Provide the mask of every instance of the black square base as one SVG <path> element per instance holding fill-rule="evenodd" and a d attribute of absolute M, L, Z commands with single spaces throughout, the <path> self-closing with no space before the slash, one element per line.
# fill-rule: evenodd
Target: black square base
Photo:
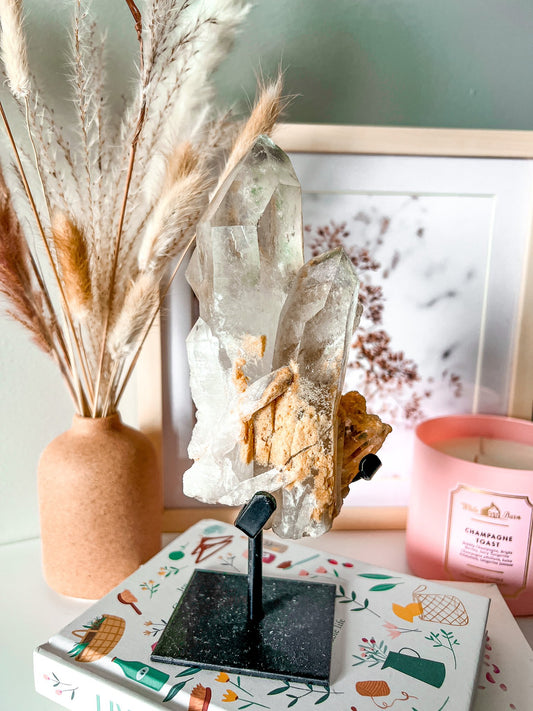
<path fill-rule="evenodd" d="M 321 684 L 329 684 L 336 586 L 328 583 L 319 583 L 264 577 L 263 582 L 263 605 L 266 616 L 258 623 L 249 623 L 247 619 L 247 600 L 248 580 L 246 575 L 196 570 L 173 613 L 151 657 L 153 661 L 235 672 L 258 676 Z"/>

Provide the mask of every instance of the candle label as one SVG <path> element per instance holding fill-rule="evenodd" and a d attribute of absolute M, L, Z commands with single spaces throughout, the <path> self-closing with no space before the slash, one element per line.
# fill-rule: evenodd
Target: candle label
<path fill-rule="evenodd" d="M 445 569 L 454 579 L 493 582 L 502 586 L 502 593 L 508 596 L 518 594 L 526 585 L 530 560 L 530 552 L 533 529 L 533 507 L 528 497 L 477 489 L 461 483 L 450 495 L 448 523 L 445 558 Z"/>

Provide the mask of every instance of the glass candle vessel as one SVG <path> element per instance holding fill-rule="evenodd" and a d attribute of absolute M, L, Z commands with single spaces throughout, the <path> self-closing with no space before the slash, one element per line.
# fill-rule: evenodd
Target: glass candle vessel
<path fill-rule="evenodd" d="M 420 423 L 416 431 L 406 544 L 409 565 L 413 573 L 422 577 L 477 582 L 497 583 L 514 615 L 533 615 L 533 558 L 532 553 L 533 519 L 533 423 L 513 418 L 488 415 L 462 415 L 437 418 Z"/>

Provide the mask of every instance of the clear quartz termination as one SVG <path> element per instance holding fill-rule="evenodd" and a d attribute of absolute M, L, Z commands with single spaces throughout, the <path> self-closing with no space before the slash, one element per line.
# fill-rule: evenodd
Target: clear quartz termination
<path fill-rule="evenodd" d="M 298 531 L 317 536 L 329 530 L 334 515 L 342 506 L 341 492 L 342 463 L 337 456 L 338 427 L 337 412 L 344 381 L 348 353 L 354 329 L 359 322 L 360 312 L 356 309 L 359 282 L 352 264 L 342 247 L 317 256 L 300 269 L 284 306 L 280 319 L 274 353 L 273 368 L 278 369 L 288 362 L 295 373 L 294 381 L 280 400 L 274 418 L 278 421 L 280 409 L 288 420 L 274 428 L 272 439 L 276 439 L 279 428 L 283 433 L 283 452 L 280 456 L 271 450 L 270 459 L 272 464 L 289 468 L 297 474 L 291 485 L 277 492 L 278 505 L 273 524 L 276 534 L 288 538 L 298 537 Z"/>
<path fill-rule="evenodd" d="M 254 463 L 242 460 L 240 438 L 242 427 L 237 401 L 248 384 L 270 373 L 279 316 L 294 277 L 303 263 L 303 247 L 300 185 L 287 155 L 266 137 L 260 137 L 247 155 L 236 167 L 214 197 L 197 228 L 196 246 L 187 271 L 187 278 L 199 301 L 200 316 L 187 339 L 191 389 L 197 412 L 197 420 L 189 447 L 189 455 L 195 462 L 184 476 L 184 494 L 206 502 L 239 505 L 245 502 L 259 489 L 270 491 L 279 488 L 283 476 L 276 470 L 254 481 Z"/>
<path fill-rule="evenodd" d="M 208 503 L 243 505 L 258 489 L 275 494 L 279 505 L 272 521 L 274 531 L 285 538 L 326 533 L 341 506 L 346 487 L 342 480 L 343 431 L 339 432 L 338 411 L 351 337 L 358 320 L 358 280 L 352 264 L 342 249 L 332 250 L 303 264 L 301 190 L 288 156 L 267 137 L 261 136 L 220 188 L 197 228 L 196 248 L 186 275 L 200 302 L 200 316 L 187 339 L 192 395 L 197 408 L 197 420 L 188 451 L 194 463 L 184 476 L 184 493 Z"/>

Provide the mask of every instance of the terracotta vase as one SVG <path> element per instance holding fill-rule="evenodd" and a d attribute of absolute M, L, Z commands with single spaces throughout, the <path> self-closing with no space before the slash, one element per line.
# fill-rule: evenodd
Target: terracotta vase
<path fill-rule="evenodd" d="M 123 424 L 119 414 L 104 418 L 88 418 L 75 416 L 72 427 L 49 444 L 42 454 L 38 469 L 38 481 L 43 564 L 46 582 L 57 592 L 79 598 L 96 599 L 107 593 L 158 551 L 161 546 L 162 514 L 162 481 L 155 451 L 149 439 L 139 431 Z"/>

